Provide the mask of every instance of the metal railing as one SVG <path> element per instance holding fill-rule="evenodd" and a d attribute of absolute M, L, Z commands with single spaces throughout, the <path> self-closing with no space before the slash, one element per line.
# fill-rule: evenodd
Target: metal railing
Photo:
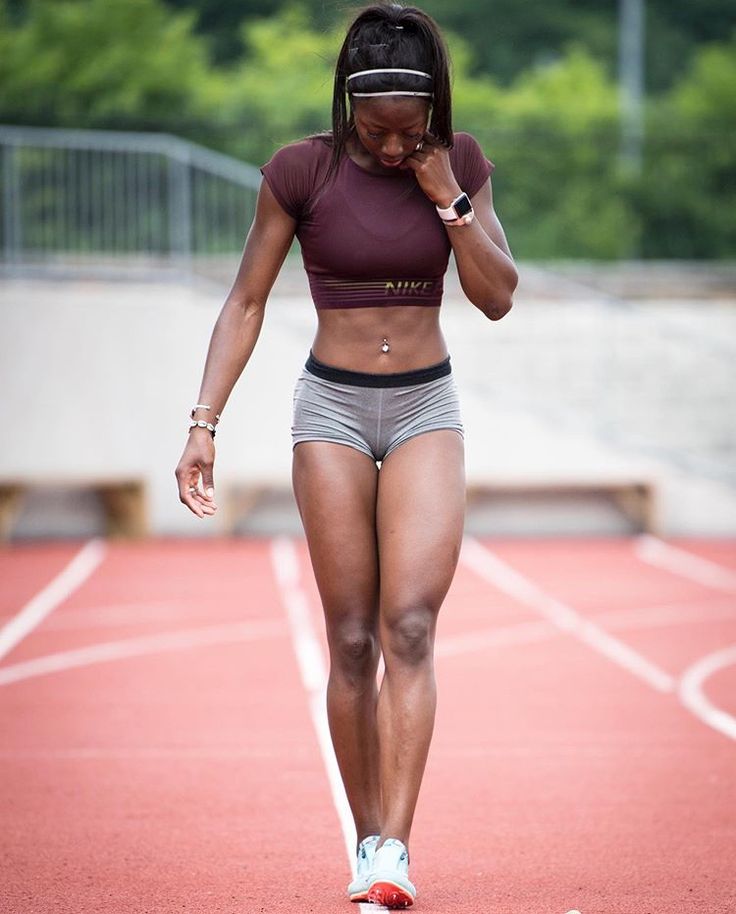
<path fill-rule="evenodd" d="M 257 168 L 173 136 L 158 134 L 0 126 L 0 200 L 3 206 L 0 227 L 0 269 L 11 274 L 46 272 L 91 273 L 106 275 L 170 272 L 180 278 L 195 273 L 216 277 L 232 274 L 233 256 L 241 251 L 253 217 L 261 175 Z"/>

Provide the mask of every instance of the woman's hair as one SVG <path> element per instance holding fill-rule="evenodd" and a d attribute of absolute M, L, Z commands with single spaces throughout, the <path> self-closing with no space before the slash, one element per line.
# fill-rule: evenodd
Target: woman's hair
<path fill-rule="evenodd" d="M 348 111 L 346 96 L 349 76 L 363 70 L 394 68 L 416 70 L 431 75 L 431 82 L 424 76 L 405 73 L 366 74 L 350 81 L 351 91 L 368 93 L 385 91 L 432 92 L 429 131 L 451 149 L 454 142 L 451 119 L 450 61 L 446 45 L 434 18 L 415 7 L 386 2 L 373 4 L 360 11 L 349 27 L 336 63 L 332 111 L 332 157 L 326 177 L 326 183 L 336 171 L 348 138 L 355 126 L 352 108 Z"/>

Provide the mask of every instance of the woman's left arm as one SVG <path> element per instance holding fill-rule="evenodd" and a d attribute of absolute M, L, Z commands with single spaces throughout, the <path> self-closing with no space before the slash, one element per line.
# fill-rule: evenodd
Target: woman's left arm
<path fill-rule="evenodd" d="M 446 230 L 454 252 L 461 286 L 468 299 L 491 320 L 498 320 L 511 310 L 513 293 L 518 283 L 518 274 L 502 226 L 493 208 L 490 178 L 471 198 L 475 216 L 471 223 L 462 225 L 447 225 Z M 463 190 L 458 183 L 451 166 L 448 150 L 428 133 L 417 150 L 405 160 L 404 167 L 412 168 L 419 184 L 430 199 L 442 208 L 447 208 Z"/>
<path fill-rule="evenodd" d="M 447 225 L 446 230 L 454 252 L 461 286 L 468 299 L 491 320 L 499 320 L 512 308 L 513 293 L 518 283 L 518 274 L 501 224 L 493 208 L 490 178 L 471 199 L 475 215 L 472 223 L 461 225 Z M 438 205 L 444 207 L 449 206 L 454 196 Z"/>

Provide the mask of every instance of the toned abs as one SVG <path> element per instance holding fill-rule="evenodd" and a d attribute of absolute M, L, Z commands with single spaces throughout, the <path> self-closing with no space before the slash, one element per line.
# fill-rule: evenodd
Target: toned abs
<path fill-rule="evenodd" d="M 327 364 L 364 372 L 377 373 L 410 371 L 440 362 L 449 354 L 439 321 L 440 307 L 413 307 L 401 306 L 334 309 L 323 309 L 318 312 L 318 329 L 311 349 L 316 359 Z M 389 352 L 383 352 L 381 348 L 384 337 L 388 340 Z"/>

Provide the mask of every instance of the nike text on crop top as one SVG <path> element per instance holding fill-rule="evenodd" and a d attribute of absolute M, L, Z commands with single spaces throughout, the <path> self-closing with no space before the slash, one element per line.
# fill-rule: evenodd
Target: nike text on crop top
<path fill-rule="evenodd" d="M 448 232 L 441 220 L 433 203 L 422 190 L 412 169 L 395 170 L 382 174 L 367 172 L 344 153 L 336 177 L 326 186 L 325 179 L 332 152 L 330 144 L 315 136 L 281 147 L 260 170 L 281 207 L 297 221 L 297 236 L 316 309 L 331 309 L 401 305 L 439 306 L 442 300 L 443 282 L 451 250 Z M 471 198 L 482 187 L 496 166 L 485 157 L 477 141 L 468 133 L 455 133 L 455 145 L 449 152 L 452 169 L 462 190 Z"/>

